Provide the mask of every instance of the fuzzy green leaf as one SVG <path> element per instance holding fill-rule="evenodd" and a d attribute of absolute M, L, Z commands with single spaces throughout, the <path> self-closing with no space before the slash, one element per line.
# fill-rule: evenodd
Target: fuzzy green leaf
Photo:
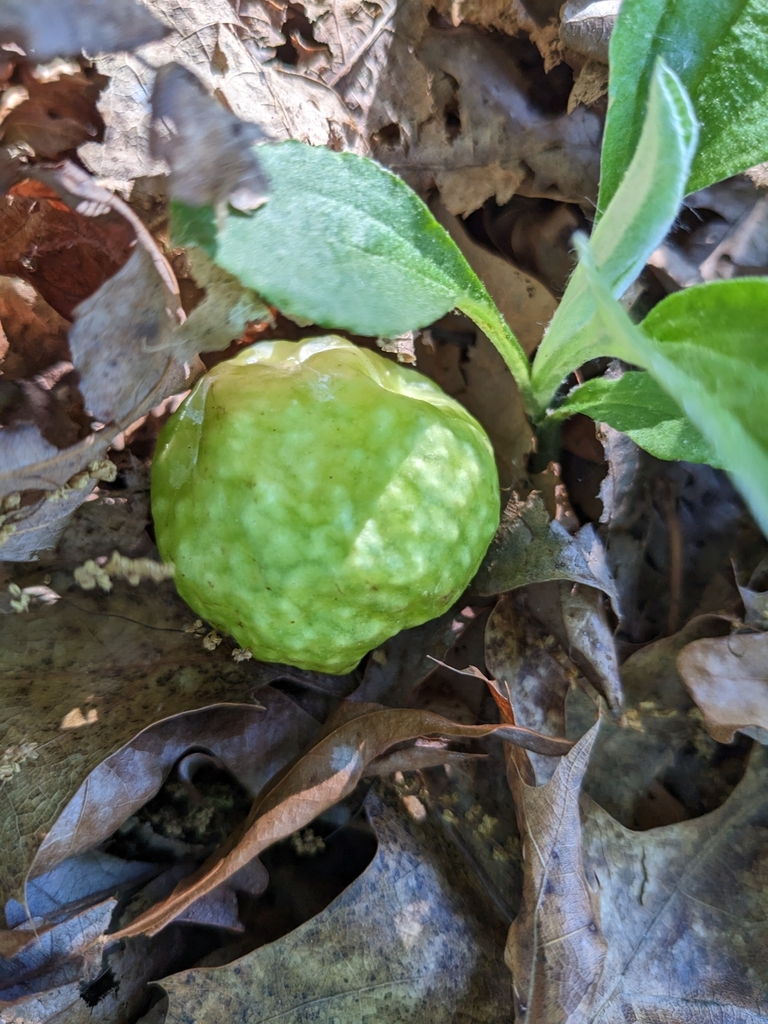
<path fill-rule="evenodd" d="M 627 435 L 639 446 L 659 459 L 718 464 L 712 447 L 685 415 L 669 394 L 665 392 L 649 373 L 641 371 L 630 371 L 617 378 L 595 378 L 574 389 L 563 404 L 550 414 L 552 419 L 561 420 L 578 413 L 584 414 L 599 422 L 604 422 Z"/>
<path fill-rule="evenodd" d="M 699 0 L 625 0 L 610 45 L 609 109 L 602 153 L 599 211 L 605 210 L 630 163 L 641 132 L 653 66 L 661 57 L 678 75 L 689 92 L 701 127 L 699 146 L 691 168 L 686 194 L 768 159 L 768 7 L 764 0 L 708 0 L 704 7 Z"/>
<path fill-rule="evenodd" d="M 672 72 L 659 61 L 653 76 L 647 112 L 641 138 L 631 164 L 605 215 L 593 232 L 590 248 L 600 273 L 615 297 L 620 296 L 638 275 L 652 252 L 664 238 L 678 213 L 696 144 L 697 125 L 686 91 Z M 603 354 L 600 333 L 594 329 L 595 302 L 582 268 L 578 266 L 538 351 L 533 366 L 534 395 L 538 406 L 545 408 L 565 377 L 584 362 Z"/>
<path fill-rule="evenodd" d="M 768 279 L 752 278 L 731 279 L 693 287 L 669 296 L 653 309 L 640 328 L 635 326 L 613 297 L 596 267 L 585 239 L 578 244 L 582 265 L 598 309 L 597 323 L 603 338 L 602 351 L 645 368 L 682 408 L 687 416 L 713 448 L 718 464 L 728 469 L 764 533 L 768 535 L 768 367 Z"/>
<path fill-rule="evenodd" d="M 294 142 L 258 146 L 259 161 L 270 183 L 269 200 L 254 212 L 200 210 L 173 204 L 172 231 L 179 244 L 198 244 L 206 250 L 216 263 L 287 315 L 328 327 L 365 335 L 392 337 L 430 324 L 453 308 L 461 309 L 477 323 L 499 349 L 526 397 L 530 370 L 526 355 L 456 245 L 415 193 L 402 180 L 369 159 Z"/>

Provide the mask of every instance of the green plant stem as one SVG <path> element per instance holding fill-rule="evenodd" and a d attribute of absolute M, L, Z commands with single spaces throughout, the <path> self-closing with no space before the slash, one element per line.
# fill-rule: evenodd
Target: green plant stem
<path fill-rule="evenodd" d="M 457 302 L 457 308 L 471 319 L 487 336 L 498 350 L 513 376 L 520 391 L 527 414 L 534 421 L 539 419 L 544 413 L 544 409 L 536 400 L 531 383 L 530 362 L 525 352 L 483 286 L 484 297 L 465 295 Z"/>

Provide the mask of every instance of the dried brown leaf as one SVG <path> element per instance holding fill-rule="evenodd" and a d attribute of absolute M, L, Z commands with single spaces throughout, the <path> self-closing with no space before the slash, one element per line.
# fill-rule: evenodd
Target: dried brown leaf
<path fill-rule="evenodd" d="M 249 661 L 236 664 L 223 646 L 212 652 L 205 650 L 199 637 L 184 631 L 192 618 L 169 584 L 150 589 L 118 585 L 107 597 L 67 589 L 67 579 L 53 580 L 63 598 L 44 610 L 0 617 L 0 645 L 6 653 L 0 680 L 4 712 L 0 742 L 7 774 L 1 790 L 3 796 L 0 834 L 19 837 L 7 850 L 0 875 L 4 896 L 20 896 L 25 876 L 42 845 L 33 873 L 45 872 L 62 859 L 97 843 L 117 825 L 132 791 L 143 794 L 162 777 L 160 746 L 150 731 L 116 757 L 115 769 L 122 765 L 119 775 L 98 766 L 158 719 L 167 720 L 157 728 L 165 740 L 183 745 L 197 742 L 182 720 L 168 717 L 219 702 L 248 701 L 260 685 L 295 671 Z M 305 716 L 296 710 L 293 738 L 286 748 L 295 751 L 309 739 Z M 251 766 L 243 777 L 255 779 L 270 763 L 267 757 Z M 233 741 L 251 752 L 247 736 L 229 726 Z M 100 781 L 96 790 L 87 779 L 93 770 Z M 103 803 L 98 794 L 106 786 Z"/>
<path fill-rule="evenodd" d="M 211 1024 L 246 1016 L 254 1024 L 281 1018 L 300 1024 L 316 1019 L 398 1021 L 419 1024 L 426 1019 L 441 1024 L 457 1021 L 503 1021 L 509 1012 L 510 986 L 499 956 L 506 922 L 481 886 L 471 863 L 464 860 L 431 819 L 419 825 L 406 813 L 391 790 L 382 788 L 370 794 L 365 805 L 380 842 L 378 852 L 366 871 L 324 911 L 288 935 L 222 968 L 186 971 L 162 982 L 171 996 L 167 1024 Z"/>
<path fill-rule="evenodd" d="M 673 766 L 682 749 L 699 746 L 706 737 L 700 718 L 678 672 L 675 662 L 680 651 L 699 638 L 721 635 L 730 629 L 728 620 L 712 615 L 694 618 L 679 633 L 647 645 L 627 659 L 622 665 L 621 674 L 625 700 L 622 718 L 618 721 L 604 718 L 591 758 L 584 785 L 585 792 L 626 827 L 635 827 L 638 802 L 646 796 L 655 779 L 661 778 Z M 573 709 L 569 700 L 568 710 L 569 720 Z"/>
<path fill-rule="evenodd" d="M 495 685 L 510 701 L 514 722 L 550 736 L 566 736 L 565 701 L 576 674 L 574 667 L 555 640 L 528 611 L 524 603 L 516 600 L 515 595 L 507 594 L 500 599 L 488 621 L 485 634 L 485 659 L 489 670 L 495 678 Z M 530 752 L 529 757 L 537 784 L 545 782 L 553 775 L 559 760 Z"/>
<path fill-rule="evenodd" d="M 115 214 L 98 218 L 83 217 L 67 207 L 46 185 L 36 181 L 25 181 L 13 189 L 0 206 L 0 272 L 29 281 L 43 298 L 64 318 L 71 320 L 74 307 L 101 287 L 128 259 L 135 238 L 131 226 Z"/>
<path fill-rule="evenodd" d="M 428 735 L 481 738 L 492 734 L 551 756 L 564 753 L 572 747 L 570 741 L 544 737 L 530 730 L 511 726 L 457 724 L 428 712 L 405 709 L 384 709 L 357 701 L 346 701 L 326 725 L 325 735 L 256 801 L 248 820 L 197 873 L 181 883 L 170 897 L 138 918 L 118 934 L 125 937 L 144 933 L 155 934 L 173 920 L 200 896 L 209 892 L 269 846 L 310 823 L 319 814 L 352 792 L 369 763 L 394 746 Z"/>
<path fill-rule="evenodd" d="M 586 876 L 599 898 L 601 924 L 608 946 L 603 973 L 584 1021 L 590 1024 L 623 1024 L 630 1020 L 675 1024 L 704 1020 L 727 1024 L 756 1024 L 766 1018 L 768 983 L 768 929 L 768 858 L 765 837 L 768 824 L 768 773 L 764 748 L 758 747 L 747 775 L 719 809 L 699 818 L 640 833 L 627 831 L 588 799 L 584 801 L 584 863 Z"/>
<path fill-rule="evenodd" d="M 513 977 L 516 1019 L 551 1024 L 591 1020 L 585 1013 L 606 959 L 607 945 L 601 929 L 599 900 L 586 881 L 580 838 L 579 793 L 597 731 L 597 725 L 584 735 L 568 756 L 561 761 L 549 781 L 541 787 L 529 786 L 519 775 L 511 758 L 507 773 L 516 803 L 524 846 L 525 868 L 522 907 L 510 930 L 504 955 Z"/>
<path fill-rule="evenodd" d="M 99 72 L 111 78 L 98 106 L 106 124 L 104 144 L 86 143 L 79 151 L 87 166 L 99 177 L 110 179 L 127 193 L 137 177 L 164 173 L 165 164 L 152 158 L 149 151 L 150 101 L 157 67 L 172 61 L 182 65 L 199 77 L 205 89 L 219 97 L 237 118 L 260 126 L 266 134 L 276 139 L 295 138 L 318 145 L 338 144 L 354 132 L 350 112 L 333 90 L 275 62 L 266 65 L 263 58 L 270 56 L 253 45 L 248 24 L 227 0 L 207 0 L 203 3 L 181 5 L 172 0 L 155 0 L 153 10 L 172 30 L 165 41 L 147 46 L 139 57 L 126 54 L 98 58 L 95 63 Z M 217 155 L 213 150 L 208 157 L 215 168 Z"/>
<path fill-rule="evenodd" d="M 167 309 L 167 292 L 152 260 L 143 247 L 137 247 L 130 259 L 121 270 L 75 310 L 75 322 L 68 335 L 73 361 L 80 375 L 82 392 L 87 408 L 95 418 L 106 424 L 118 422 L 135 413 L 169 368 L 174 358 L 166 340 L 176 323 Z"/>
<path fill-rule="evenodd" d="M 45 301 L 30 284 L 18 278 L 2 276 L 0 280 L 0 320 L 7 345 L 6 351 L 1 352 L 3 379 L 7 381 L 33 377 L 56 363 L 67 360 L 69 356 L 66 335 L 69 323 Z"/>
<path fill-rule="evenodd" d="M 6 146 L 25 145 L 33 150 L 36 156 L 48 160 L 57 160 L 61 154 L 75 149 L 89 139 L 97 139 L 104 126 L 94 104 L 105 81 L 97 76 L 89 76 L 78 70 L 71 74 L 63 74 L 51 80 L 40 81 L 30 73 L 24 77 L 28 98 L 11 110 L 0 126 L 0 137 Z"/>
<path fill-rule="evenodd" d="M 564 6 L 561 14 L 560 37 L 563 45 L 595 61 L 607 64 L 609 43 L 620 9 L 620 0 L 570 0 Z"/>
<path fill-rule="evenodd" d="M 603 593 L 593 587 L 556 580 L 528 585 L 520 594 L 531 614 L 556 638 L 560 645 L 584 676 L 605 699 L 612 713 L 617 716 L 622 704 L 622 690 L 613 628 L 610 623 Z"/>
<path fill-rule="evenodd" d="M 738 633 L 730 636 L 695 640 L 682 649 L 677 659 L 677 666 L 684 683 L 703 714 L 710 735 L 720 743 L 732 743 L 736 731 L 743 732 L 763 743 L 768 743 L 768 633 Z"/>
<path fill-rule="evenodd" d="M 608 595 L 618 615 L 618 597 L 615 584 L 607 565 L 602 545 L 590 523 L 573 536 L 556 520 L 551 520 L 540 494 L 534 491 L 524 502 L 513 494 L 506 508 L 501 526 L 473 582 L 473 590 L 482 595 L 494 595 L 529 584 L 558 580 L 567 580 L 601 590 Z"/>
<path fill-rule="evenodd" d="M 452 212 L 467 213 L 480 207 L 487 198 L 495 195 L 501 204 L 514 192 L 576 202 L 596 193 L 600 126 L 598 116 L 581 106 L 571 114 L 552 116 L 541 113 L 527 95 L 526 75 L 494 36 L 464 25 L 453 30 L 431 28 L 425 32 L 416 54 L 433 76 L 434 115 L 420 126 L 418 137 L 405 147 L 380 155 L 392 168 L 425 189 L 433 181 L 441 191 L 447 188 Z M 460 124 L 454 138 L 447 134 L 442 109 L 453 109 L 458 105 Z M 446 76 L 459 86 L 455 95 L 436 96 L 434 91 L 440 83 L 445 93 Z M 507 180 L 500 179 L 498 170 L 484 181 L 476 168 L 496 167 L 510 173 Z M 459 180 L 469 173 L 476 188 L 474 192 Z M 503 184 L 503 195 L 496 191 Z"/>
<path fill-rule="evenodd" d="M 433 213 L 464 254 L 468 262 L 503 313 L 504 317 L 522 346 L 529 355 L 534 351 L 541 340 L 546 326 L 551 320 L 557 304 L 555 299 L 542 284 L 495 253 L 473 242 L 460 220 L 438 203 L 433 207 Z M 442 200 L 446 203 L 443 190 Z"/>

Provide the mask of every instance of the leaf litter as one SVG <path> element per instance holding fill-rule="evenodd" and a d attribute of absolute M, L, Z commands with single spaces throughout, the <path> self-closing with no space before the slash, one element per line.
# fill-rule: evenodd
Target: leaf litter
<path fill-rule="evenodd" d="M 0 176 L 7 191 L 0 226 L 0 358 L 0 547 L 6 593 L 0 601 L 5 715 L 0 750 L 6 928 L 0 934 L 0 1014 L 10 1022 L 167 1020 L 336 1019 L 604 1021 L 682 1021 L 703 1013 L 728 1023 L 766 1019 L 765 796 L 764 544 L 725 477 L 707 467 L 658 463 L 610 428 L 566 422 L 559 451 L 537 451 L 514 383 L 487 339 L 462 317 L 449 312 L 411 346 L 417 365 L 465 404 L 491 434 L 508 503 L 500 530 L 465 599 L 439 619 L 389 639 L 348 678 L 261 664 L 198 621 L 179 600 L 151 540 L 146 471 L 159 427 L 197 375 L 240 343 L 304 332 L 196 250 L 169 249 L 167 199 L 251 211 L 270 199 L 253 141 L 291 138 L 372 155 L 425 194 L 530 351 L 535 348 L 571 268 L 570 233 L 589 219 L 595 198 L 612 4 L 480 4 L 218 3 L 124 5 L 119 13 L 75 0 L 65 5 L 0 5 L 6 91 L 0 113 Z M 634 296 L 647 303 L 692 282 L 766 271 L 764 201 L 759 170 L 691 196 L 698 224 L 681 224 L 653 255 Z M 299 891 L 288 848 L 317 875 L 335 835 L 355 876 L 335 868 L 340 887 Z M 164 979 L 165 1000 L 146 985 Z"/>

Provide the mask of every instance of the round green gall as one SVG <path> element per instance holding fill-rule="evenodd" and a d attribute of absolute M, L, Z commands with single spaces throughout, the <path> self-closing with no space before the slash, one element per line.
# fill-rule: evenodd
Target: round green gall
<path fill-rule="evenodd" d="M 499 481 L 490 441 L 475 419 L 428 378 L 331 335 L 297 343 L 282 341 L 255 344 L 201 378 L 161 432 L 152 472 L 152 507 L 158 546 L 163 559 L 174 563 L 178 592 L 194 610 L 262 660 L 333 673 L 349 672 L 365 653 L 399 631 L 422 623 L 446 611 L 474 575 L 499 523 Z"/>

